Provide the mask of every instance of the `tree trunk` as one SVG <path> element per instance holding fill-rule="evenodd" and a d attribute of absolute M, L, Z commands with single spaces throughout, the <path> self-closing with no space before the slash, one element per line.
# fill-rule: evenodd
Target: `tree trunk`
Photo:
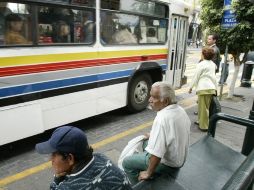
<path fill-rule="evenodd" d="M 233 97 L 235 85 L 238 75 L 241 63 L 240 58 L 240 53 L 237 53 L 239 54 L 233 55 L 234 61 L 234 71 L 232 79 L 230 85 L 229 89 L 228 96 L 227 98 L 231 98 Z"/>
<path fill-rule="evenodd" d="M 240 66 L 239 65 L 235 65 L 234 70 L 233 76 L 231 81 L 229 89 L 228 96 L 227 98 L 232 98 L 234 93 L 235 84 L 238 76 Z"/>

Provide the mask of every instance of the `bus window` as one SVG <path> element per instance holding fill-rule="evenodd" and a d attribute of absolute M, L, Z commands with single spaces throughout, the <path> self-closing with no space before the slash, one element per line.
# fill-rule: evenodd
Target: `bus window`
<path fill-rule="evenodd" d="M 115 10 L 119 10 L 120 6 L 120 0 L 102 0 L 101 3 L 101 8 L 104 9 Z"/>
<path fill-rule="evenodd" d="M 145 1 L 131 0 L 127 1 L 121 0 L 120 5 L 120 10 L 124 10 L 138 13 L 142 13 L 147 14 L 154 15 L 155 2 L 149 1 Z"/>
<path fill-rule="evenodd" d="M 63 43 L 83 43 L 90 44 L 94 43 L 95 39 L 95 20 L 93 11 L 88 11 L 68 9 L 64 8 L 52 7 L 39 7 L 39 14 L 39 42 L 40 44 Z"/>
<path fill-rule="evenodd" d="M 95 7 L 95 0 L 71 0 L 71 3 L 74 4 L 83 5 L 81 6 Z"/>
<path fill-rule="evenodd" d="M 24 4 L 14 3 L 1 3 L 0 5 L 1 9 L 0 20 L 0 45 L 25 45 L 32 44 L 31 37 L 32 36 L 31 31 L 31 16 L 29 12 L 30 10 L 30 6 Z"/>
<path fill-rule="evenodd" d="M 124 14 L 114 13 L 103 11 L 102 10 L 101 17 L 101 40 L 102 44 L 137 44 L 138 40 L 136 34 L 135 35 L 135 30 L 138 26 L 139 21 L 139 17 L 137 16 Z"/>
<path fill-rule="evenodd" d="M 167 5 L 162 4 L 152 1 L 147 0 L 143 1 L 139 0 L 102 0 L 101 3 L 101 8 L 104 9 L 116 10 L 132 12 L 140 14 L 144 14 L 152 16 L 160 17 L 164 18 L 168 17 L 168 11 Z"/>
<path fill-rule="evenodd" d="M 142 43 L 164 43 L 166 42 L 167 30 L 167 21 L 164 19 L 153 19 L 148 17 L 144 17 L 140 22 L 140 25 L 141 37 L 139 42 Z"/>

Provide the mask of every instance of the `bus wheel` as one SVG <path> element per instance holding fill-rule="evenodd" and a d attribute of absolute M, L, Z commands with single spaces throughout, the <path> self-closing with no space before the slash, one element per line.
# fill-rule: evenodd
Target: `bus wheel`
<path fill-rule="evenodd" d="M 137 112 L 143 110 L 147 107 L 148 103 L 149 96 L 152 83 L 151 77 L 147 74 L 142 74 L 137 76 L 131 81 L 129 89 L 128 102 L 128 103 L 127 107 L 130 112 Z"/>

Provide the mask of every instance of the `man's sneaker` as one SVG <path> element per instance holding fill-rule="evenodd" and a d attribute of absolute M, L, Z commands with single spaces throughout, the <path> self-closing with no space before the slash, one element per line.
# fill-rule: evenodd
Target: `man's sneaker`
<path fill-rule="evenodd" d="M 196 111 L 194 111 L 194 115 L 198 115 L 198 112 Z"/>

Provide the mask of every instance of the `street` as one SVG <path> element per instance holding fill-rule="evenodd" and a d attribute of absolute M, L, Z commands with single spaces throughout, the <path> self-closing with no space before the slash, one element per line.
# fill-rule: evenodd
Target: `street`
<path fill-rule="evenodd" d="M 33 150 L 36 143 L 46 140 L 51 135 L 52 130 L 40 135 L 25 139 L 0 148 L 1 155 L 0 160 L 0 190 L 12 190 L 16 189 L 23 190 L 31 189 L 38 190 L 48 189 L 51 180 L 53 176 L 48 160 L 48 156 L 39 155 Z M 95 152 L 99 152 L 103 153 L 112 159 L 117 165 L 117 160 L 122 150 L 129 140 L 136 136 L 150 131 L 152 122 L 156 114 L 156 113 L 148 109 L 142 112 L 135 114 L 128 114 L 125 110 L 121 109 L 73 123 L 72 125 L 79 127 L 86 133 L 89 142 L 93 147 Z M 178 103 L 185 108 L 192 121 L 191 132 L 191 144 L 195 142 L 206 133 L 200 131 L 193 123 L 197 119 L 193 112 L 196 111 L 196 102 L 197 98 L 194 92 L 192 94 L 188 94 L 188 84 L 179 89 L 176 92 Z M 237 126 L 233 129 L 228 130 L 227 126 L 218 130 L 218 138 L 236 150 L 240 150 L 242 141 L 244 135 L 245 129 L 241 127 Z M 248 99 L 252 92 L 247 91 L 250 95 L 244 99 L 238 98 L 232 103 L 225 101 L 222 102 L 222 109 L 232 114 L 236 113 L 241 117 L 246 117 L 251 107 L 252 103 L 251 97 Z M 186 65 L 187 65 L 185 74 L 188 78 L 188 83 L 190 82 L 195 70 L 196 65 L 200 57 L 200 49 L 192 49 L 188 51 Z M 231 77 L 233 72 L 234 66 L 230 63 L 229 74 L 227 84 L 230 84 Z M 238 87 L 241 74 L 239 74 L 236 86 Z M 228 91 L 228 86 L 224 86 L 224 92 Z M 242 94 L 241 88 L 235 92 L 241 94 Z M 219 81 L 219 75 L 217 75 L 218 79 Z"/>

